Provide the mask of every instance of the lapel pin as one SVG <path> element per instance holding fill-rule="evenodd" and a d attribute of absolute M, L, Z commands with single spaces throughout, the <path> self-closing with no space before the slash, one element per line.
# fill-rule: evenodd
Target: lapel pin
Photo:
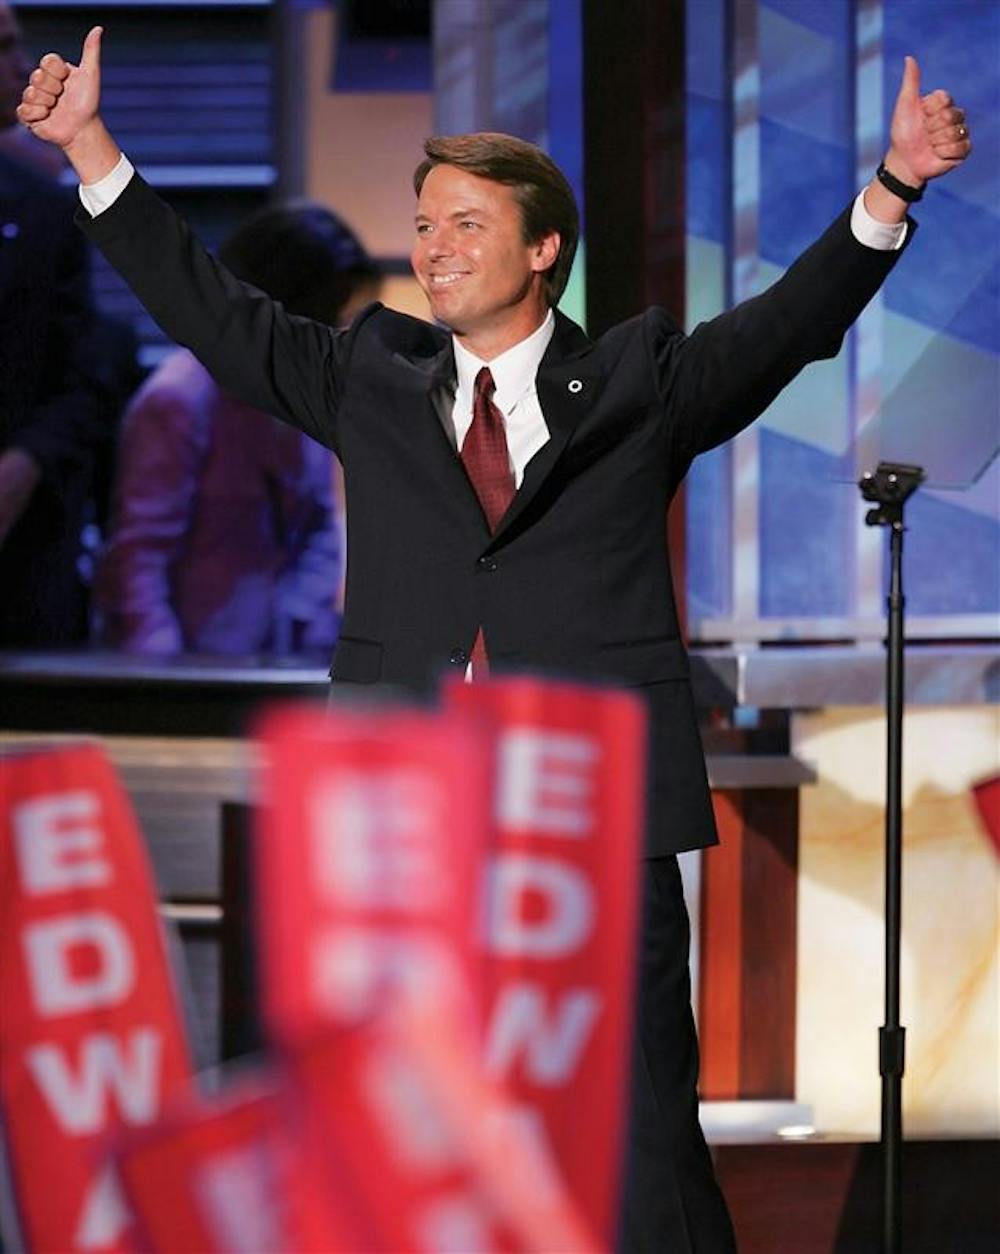
<path fill-rule="evenodd" d="M 578 379 L 571 379 L 568 384 L 568 391 L 572 394 L 577 394 L 582 391 L 583 387 L 582 381 Z"/>

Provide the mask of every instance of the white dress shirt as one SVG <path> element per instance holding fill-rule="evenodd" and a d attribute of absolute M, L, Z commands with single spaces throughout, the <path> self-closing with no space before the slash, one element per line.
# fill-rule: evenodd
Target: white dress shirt
<path fill-rule="evenodd" d="M 543 322 L 532 334 L 489 362 L 482 361 L 461 344 L 457 337 L 453 337 L 457 379 L 457 388 L 451 414 L 453 431 L 446 431 L 456 450 L 460 451 L 473 419 L 474 383 L 479 372 L 485 365 L 491 372 L 495 387 L 493 402 L 503 415 L 509 457 L 516 487 L 520 487 L 527 462 L 548 441 L 549 433 L 540 406 L 535 385 L 537 370 L 554 331 L 555 319 L 550 308 Z"/>

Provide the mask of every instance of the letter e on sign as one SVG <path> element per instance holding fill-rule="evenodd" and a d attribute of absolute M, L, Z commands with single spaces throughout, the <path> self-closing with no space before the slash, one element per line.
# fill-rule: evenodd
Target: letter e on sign
<path fill-rule="evenodd" d="M 599 747 L 593 739 L 585 735 L 532 729 L 521 727 L 502 732 L 499 743 L 498 822 L 502 828 L 531 830 L 547 834 L 575 838 L 585 837 L 593 833 L 595 818 L 592 802 Z"/>
<path fill-rule="evenodd" d="M 112 866 L 100 853 L 104 836 L 98 823 L 99 802 L 96 794 L 85 789 L 33 798 L 12 807 L 11 816 L 14 841 L 23 889 L 28 894 L 36 895 L 86 887 L 103 886 L 111 880 Z"/>

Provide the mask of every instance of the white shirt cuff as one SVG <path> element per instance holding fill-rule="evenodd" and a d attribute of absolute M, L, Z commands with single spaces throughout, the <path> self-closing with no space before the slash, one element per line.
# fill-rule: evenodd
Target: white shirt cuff
<path fill-rule="evenodd" d="M 851 230 L 857 240 L 862 244 L 870 248 L 881 251 L 894 251 L 901 248 L 906 237 L 908 226 L 906 221 L 896 224 L 889 224 L 878 221 L 867 210 L 864 204 L 864 190 L 858 194 L 854 203 L 851 216 Z"/>
<path fill-rule="evenodd" d="M 93 184 L 79 186 L 79 194 L 81 202 L 91 217 L 95 217 L 111 207 L 125 189 L 134 174 L 134 168 L 128 158 L 123 154 L 111 172 Z"/>

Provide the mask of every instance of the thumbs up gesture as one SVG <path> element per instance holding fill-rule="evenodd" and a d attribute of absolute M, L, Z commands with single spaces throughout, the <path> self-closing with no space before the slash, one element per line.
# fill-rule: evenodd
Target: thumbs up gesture
<path fill-rule="evenodd" d="M 54 51 L 46 54 L 32 73 L 17 110 L 18 119 L 40 138 L 68 150 L 97 117 L 100 95 L 100 46 L 102 27 L 93 27 L 86 37 L 78 66 L 66 61 Z"/>
<path fill-rule="evenodd" d="M 965 160 L 972 148 L 964 111 L 956 106 L 948 92 L 938 89 L 924 96 L 920 95 L 920 70 L 915 58 L 906 56 L 902 83 L 895 105 L 891 123 L 890 148 L 884 162 L 894 176 L 910 186 L 918 186 L 951 170 Z"/>

